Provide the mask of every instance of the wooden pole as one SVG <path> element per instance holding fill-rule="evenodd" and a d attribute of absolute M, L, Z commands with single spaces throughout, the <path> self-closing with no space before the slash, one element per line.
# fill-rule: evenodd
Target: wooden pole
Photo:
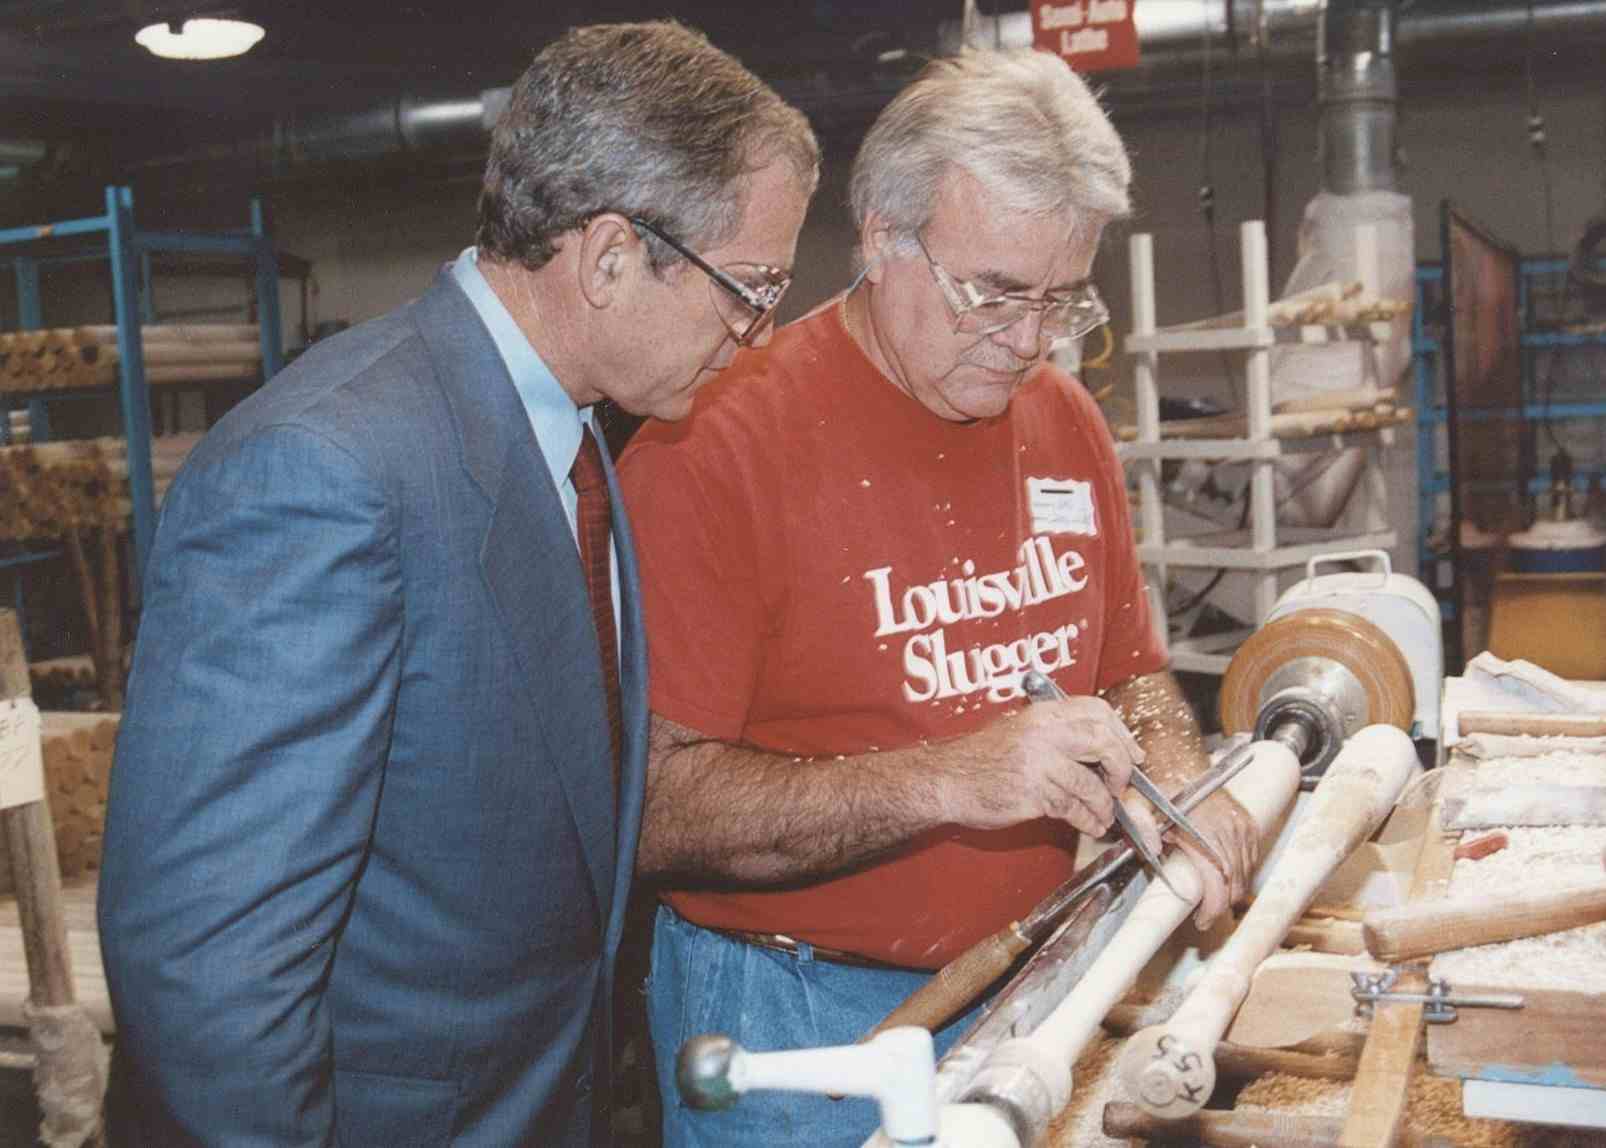
<path fill-rule="evenodd" d="M 1416 959 L 1441 952 L 1556 932 L 1606 920 L 1606 883 L 1498 897 L 1472 895 L 1408 904 L 1368 914 L 1364 927 L 1367 948 L 1379 961 L 1394 962 Z"/>
<path fill-rule="evenodd" d="M 101 586 L 98 598 L 101 614 L 96 632 L 99 641 L 98 674 L 98 691 L 104 707 L 111 712 L 121 712 L 123 701 L 122 659 L 122 605 L 119 530 L 114 523 L 103 523 L 99 529 Z"/>
<path fill-rule="evenodd" d="M 100 1107 L 107 1081 L 107 1053 L 96 1026 L 76 1003 L 55 836 L 47 800 L 42 799 L 0 810 L 14 883 L 28 975 L 29 997 L 24 1007 L 35 1052 L 35 1082 L 42 1118 L 40 1141 L 52 1148 L 99 1148 L 103 1143 Z M 15 611 L 0 610 L 0 701 L 29 697 L 31 684 Z"/>
<path fill-rule="evenodd" d="M 1422 1041 L 1425 1007 L 1419 1002 L 1379 1002 L 1374 1006 L 1373 1017 L 1360 1058 L 1340 1141 L 1344 1148 L 1385 1148 L 1399 1142 L 1405 1125 L 1405 1111 Z M 1454 866 L 1453 843 L 1443 830 L 1443 808 L 1447 797 L 1454 796 L 1467 775 L 1451 771 L 1440 783 L 1414 870 L 1408 905 L 1443 898 Z M 1420 992 L 1426 988 L 1426 967 L 1406 967 L 1396 988 L 1401 992 Z"/>
<path fill-rule="evenodd" d="M 101 650 L 101 618 L 95 582 L 89 567 L 80 532 L 74 525 L 63 528 L 62 537 L 78 589 L 85 619 L 89 646 L 98 670 Z"/>
<path fill-rule="evenodd" d="M 0 810 L 16 892 L 30 986 L 30 998 L 36 1005 L 55 1006 L 71 1004 L 74 998 L 63 911 L 56 843 L 48 805 L 43 801 Z M 13 610 L 0 610 L 0 701 L 32 696 L 17 616 Z"/>
<path fill-rule="evenodd" d="M 1544 714 L 1497 711 L 1463 711 L 1458 718 L 1458 726 L 1462 735 L 1484 733 L 1488 734 L 1543 737 L 1549 736 L 1592 737 L 1606 735 L 1606 714 Z"/>
<path fill-rule="evenodd" d="M 1354 1078 L 1365 1037 L 1363 1033 L 1333 1032 L 1318 1035 L 1286 1048 L 1265 1048 L 1222 1040 L 1216 1047 L 1216 1067 L 1218 1077 L 1237 1080 L 1249 1079 L 1274 1072 L 1311 1079 L 1350 1080 Z M 1145 1010 L 1138 1006 L 1118 1004 L 1104 1017 L 1103 1028 L 1114 1037 L 1129 1037 L 1146 1026 Z"/>

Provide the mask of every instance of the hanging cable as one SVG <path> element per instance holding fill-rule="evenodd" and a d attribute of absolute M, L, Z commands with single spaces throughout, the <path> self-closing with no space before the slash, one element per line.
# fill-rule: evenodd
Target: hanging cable
<path fill-rule="evenodd" d="M 1204 11 L 1201 36 L 1201 98 L 1200 121 L 1201 145 L 1200 156 L 1201 172 L 1198 193 L 1198 206 L 1205 225 L 1208 260 L 1210 266 L 1214 300 L 1214 314 L 1220 315 L 1226 312 L 1218 246 L 1215 213 L 1215 188 L 1213 182 L 1213 120 L 1214 80 L 1212 64 L 1211 0 L 1200 0 Z M 1223 350 L 1218 355 L 1227 394 L 1227 409 L 1237 406 L 1236 381 L 1230 356 Z"/>
<path fill-rule="evenodd" d="M 1279 155 L 1278 125 L 1272 93 L 1267 25 L 1264 0 L 1256 0 L 1256 21 L 1255 38 L 1260 84 L 1260 134 L 1262 169 L 1263 214 L 1266 235 L 1268 271 L 1276 266 L 1275 252 L 1278 206 L 1276 171 Z"/>
<path fill-rule="evenodd" d="M 1524 66 L 1528 113 L 1527 120 L 1528 139 L 1536 159 L 1543 189 L 1545 228 L 1545 248 L 1547 256 L 1555 256 L 1557 249 L 1554 230 L 1552 181 L 1548 162 L 1547 133 L 1545 121 L 1538 107 L 1535 77 L 1536 33 L 1537 28 L 1534 0 L 1527 0 L 1528 23 L 1524 57 Z M 1554 344 L 1545 356 L 1545 368 L 1539 383 L 1537 396 L 1541 410 L 1540 422 L 1553 447 L 1565 457 L 1567 452 L 1558 438 L 1550 415 L 1555 370 L 1562 348 Z M 1563 274 L 1561 295 L 1556 316 L 1558 327 L 1564 322 L 1569 300 L 1570 277 Z"/>

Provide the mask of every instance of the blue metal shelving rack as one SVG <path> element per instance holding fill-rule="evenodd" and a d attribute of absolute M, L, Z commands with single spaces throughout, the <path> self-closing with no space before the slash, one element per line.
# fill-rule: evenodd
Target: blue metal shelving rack
<path fill-rule="evenodd" d="M 277 260 L 267 213 L 259 197 L 251 200 L 249 228 L 240 231 L 212 232 L 141 231 L 135 227 L 132 188 L 106 187 L 104 215 L 0 231 L 0 246 L 23 249 L 10 259 L 16 276 L 19 330 L 44 327 L 40 295 L 40 267 L 53 263 L 110 259 L 119 364 L 118 393 L 127 445 L 128 477 L 132 507 L 136 585 L 145 568 L 155 526 L 154 491 L 151 472 L 151 424 L 149 394 L 144 372 L 141 323 L 153 321 L 151 279 L 153 254 L 178 253 L 239 256 L 254 267 L 264 378 L 272 376 L 282 365 L 282 339 Z M 36 441 L 49 439 L 49 402 L 103 392 L 62 391 L 28 397 L 28 407 Z M 51 255 L 50 248 L 75 237 L 104 238 L 104 246 Z"/>
<path fill-rule="evenodd" d="M 1419 568 L 1426 582 L 1441 599 L 1441 609 L 1447 618 L 1453 613 L 1453 602 L 1444 600 L 1435 567 L 1440 558 L 1430 543 L 1437 519 L 1437 498 L 1450 490 L 1448 466 L 1438 458 L 1437 435 L 1447 416 L 1437 379 L 1440 344 L 1437 325 L 1429 323 L 1427 297 L 1443 280 L 1443 266 L 1424 262 L 1416 268 L 1412 340 L 1414 377 L 1418 418 Z M 1606 417 L 1606 401 L 1574 402 L 1534 402 L 1537 360 L 1542 353 L 1569 348 L 1606 347 L 1606 333 L 1571 333 L 1527 330 L 1532 309 L 1532 283 L 1536 278 L 1566 274 L 1568 261 L 1557 258 L 1532 258 L 1520 262 L 1518 307 L 1523 324 L 1521 336 L 1524 393 L 1528 400 L 1521 407 L 1474 409 L 1459 412 L 1462 422 L 1520 418 L 1534 422 Z M 1606 461 L 1574 468 L 1574 485 L 1585 485 L 1598 477 L 1606 477 Z M 1527 494 L 1539 495 L 1551 489 L 1548 464 L 1527 483 Z"/>

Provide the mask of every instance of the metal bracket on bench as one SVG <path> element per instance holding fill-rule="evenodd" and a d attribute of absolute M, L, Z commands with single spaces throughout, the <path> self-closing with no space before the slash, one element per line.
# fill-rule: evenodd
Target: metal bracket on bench
<path fill-rule="evenodd" d="M 1443 979 L 1429 978 L 1426 992 L 1396 992 L 1392 990 L 1399 978 L 1398 970 L 1391 968 L 1378 973 L 1356 972 L 1351 974 L 1353 985 L 1351 993 L 1356 1002 L 1356 1013 L 1370 1019 L 1377 1003 L 1419 1003 L 1424 1005 L 1424 1018 L 1428 1023 L 1441 1024 L 1453 1023 L 1457 1018 L 1459 1008 L 1486 1008 L 1519 1009 L 1524 1007 L 1524 997 L 1514 994 L 1455 995 L 1450 984 Z"/>

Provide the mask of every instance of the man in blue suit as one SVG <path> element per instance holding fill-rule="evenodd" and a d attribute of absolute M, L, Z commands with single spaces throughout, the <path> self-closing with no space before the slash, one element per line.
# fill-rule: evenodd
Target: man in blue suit
<path fill-rule="evenodd" d="M 706 39 L 671 22 L 579 28 L 546 47 L 519 81 L 492 138 L 476 240 L 416 302 L 316 347 L 217 425 L 169 491 L 147 573 L 145 605 L 109 802 L 99 926 L 119 1034 L 112 1128 L 120 1142 L 174 1148 L 189 1145 L 511 1146 L 608 1144 L 610 985 L 634 859 L 646 750 L 645 666 L 635 558 L 605 450 L 597 451 L 590 408 L 606 397 L 633 414 L 681 418 L 695 390 L 745 344 L 765 340 L 817 174 L 819 150 L 804 118 Z"/>

